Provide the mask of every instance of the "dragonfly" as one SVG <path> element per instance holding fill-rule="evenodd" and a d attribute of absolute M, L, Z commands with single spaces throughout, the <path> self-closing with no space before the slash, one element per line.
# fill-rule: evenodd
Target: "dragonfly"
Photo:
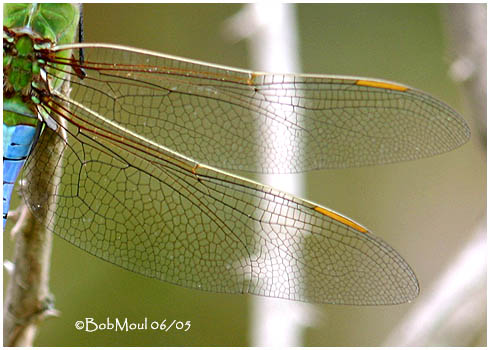
<path fill-rule="evenodd" d="M 464 119 L 449 106 L 426 93 L 398 83 L 368 78 L 328 75 L 276 74 L 250 71 L 191 60 L 150 51 L 111 44 L 75 42 L 80 9 L 72 4 L 6 4 L 4 8 L 4 227 L 8 214 L 11 194 L 20 171 L 27 182 L 21 189 L 23 198 L 38 220 L 50 231 L 87 252 L 130 271 L 170 283 L 209 292 L 250 294 L 308 302 L 359 305 L 381 305 L 406 303 L 419 294 L 419 285 L 414 271 L 395 249 L 358 222 L 323 206 L 234 174 L 239 171 L 253 173 L 294 173 L 325 169 L 385 164 L 434 156 L 455 149 L 469 140 L 470 130 Z"/>

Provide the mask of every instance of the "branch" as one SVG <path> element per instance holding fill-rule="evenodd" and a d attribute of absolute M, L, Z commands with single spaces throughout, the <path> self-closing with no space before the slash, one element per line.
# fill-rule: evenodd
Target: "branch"
<path fill-rule="evenodd" d="M 18 218 L 11 234 L 16 240 L 11 277 L 6 293 L 4 304 L 4 325 L 3 334 L 4 346 L 32 346 L 39 323 L 48 317 L 59 315 L 53 304 L 54 299 L 49 291 L 49 274 L 52 245 L 52 234 L 42 222 L 48 223 L 52 222 L 56 207 L 54 203 L 48 207 L 38 211 L 44 218 L 39 217 L 36 219 L 23 201 L 21 207 L 17 210 Z M 60 160 L 53 157 L 47 156 L 42 166 L 34 166 L 30 172 L 30 180 L 29 190 L 37 190 L 44 193 L 55 193 L 60 181 L 62 168 Z M 50 143 L 43 142 L 48 150 L 53 150 L 54 154 L 60 154 L 63 146 L 62 137 L 50 137 Z M 69 83 L 65 83 L 61 90 L 64 94 L 69 94 Z M 52 179 L 45 174 L 56 174 Z M 38 198 L 43 197 L 39 194 L 33 195 Z M 21 193 L 25 190 L 21 185 Z"/>

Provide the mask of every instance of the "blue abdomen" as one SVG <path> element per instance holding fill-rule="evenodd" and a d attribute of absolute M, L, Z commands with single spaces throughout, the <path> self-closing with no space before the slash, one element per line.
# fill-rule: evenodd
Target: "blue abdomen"
<path fill-rule="evenodd" d="M 22 125 L 10 126 L 3 124 L 3 148 L 4 152 L 3 159 L 3 225 L 5 225 L 10 204 L 11 196 L 13 188 L 21 169 L 33 145 L 36 133 L 36 127 L 29 125 Z"/>

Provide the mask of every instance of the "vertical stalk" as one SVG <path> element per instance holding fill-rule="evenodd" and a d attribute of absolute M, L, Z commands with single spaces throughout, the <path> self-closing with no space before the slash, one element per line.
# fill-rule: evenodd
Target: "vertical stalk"
<path fill-rule="evenodd" d="M 36 219 L 23 200 L 21 206 L 18 210 L 20 214 L 17 222 L 10 235 L 16 240 L 13 259 L 13 268 L 4 301 L 4 325 L 3 334 L 4 346 L 32 346 L 36 335 L 39 324 L 47 318 L 58 314 L 53 305 L 54 299 L 49 290 L 49 274 L 52 245 L 52 234 L 43 223 L 52 222 L 56 207 L 55 201 L 49 203 L 49 208 L 40 208 L 37 219 Z M 45 197 L 47 193 L 56 193 L 61 177 L 62 165 L 60 160 L 48 155 L 43 158 L 43 166 L 34 166 L 25 180 L 33 183 L 29 186 L 30 190 L 34 189 L 45 193 L 31 193 L 31 197 L 40 198 Z M 49 142 L 43 142 L 43 146 L 57 154 L 61 154 L 64 143 L 62 137 L 48 137 Z M 60 90 L 65 94 L 69 94 L 69 84 L 67 80 Z M 53 131 L 46 129 L 40 137 L 45 137 L 47 133 Z M 51 178 L 45 174 L 56 174 Z M 21 187 L 21 193 L 25 189 Z"/>
<path fill-rule="evenodd" d="M 229 20 L 230 32 L 241 39 L 247 39 L 253 68 L 257 70 L 280 73 L 299 72 L 300 68 L 297 41 L 297 32 L 295 7 L 289 4 L 257 3 L 245 5 L 242 11 Z M 304 326 L 312 322 L 309 312 L 310 308 L 307 304 L 268 298 L 254 298 L 251 307 L 252 320 L 250 341 L 253 346 L 273 346 L 277 347 L 298 346 L 302 343 L 302 331 Z M 278 174 L 260 177 L 264 183 L 298 195 L 303 191 L 304 180 L 300 175 Z M 268 140 L 264 139 L 259 140 L 275 149 L 284 149 L 291 145 L 284 145 L 285 140 L 277 133 Z M 279 272 L 286 280 L 288 273 L 285 269 Z M 264 247 L 269 251 L 274 251 L 276 247 Z M 285 261 L 291 257 L 285 256 L 280 256 Z M 261 133 L 257 137 L 265 135 Z M 280 250 L 276 254 L 281 255 Z M 295 148 L 300 148 L 297 144 Z"/>

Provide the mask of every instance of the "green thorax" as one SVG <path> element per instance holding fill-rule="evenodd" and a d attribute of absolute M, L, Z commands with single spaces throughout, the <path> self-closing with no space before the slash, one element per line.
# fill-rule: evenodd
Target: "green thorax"
<path fill-rule="evenodd" d="M 14 93 L 25 93 L 29 91 L 33 81 L 40 73 L 40 69 L 39 64 L 35 56 L 32 39 L 27 34 L 13 39 L 13 43 L 11 44 L 4 45 L 4 55 L 3 60 L 5 81 L 4 84 L 8 85 L 7 91 L 4 88 L 4 96 L 8 90 L 13 90 Z"/>
<path fill-rule="evenodd" d="M 50 89 L 56 89 L 61 83 L 62 79 L 52 79 L 48 82 L 47 74 L 42 74 L 45 61 L 39 57 L 39 49 L 48 49 L 57 44 L 73 43 L 77 27 L 79 13 L 78 6 L 70 4 L 4 4 L 4 49 L 3 58 L 4 80 L 4 113 L 3 120 L 6 125 L 28 124 L 29 125 L 37 125 L 37 106 L 40 102 L 40 95 L 49 93 Z M 64 50 L 58 57 L 68 58 L 69 50 Z"/>
<path fill-rule="evenodd" d="M 37 121 L 36 102 L 38 102 L 38 98 L 34 93 L 33 86 L 42 85 L 43 80 L 40 74 L 40 68 L 39 63 L 35 57 L 34 44 L 32 40 L 28 35 L 16 36 L 9 36 L 4 30 L 4 52 L 3 59 L 4 79 L 3 108 L 4 112 L 3 119 L 4 124 L 9 125 L 25 124 L 32 125 L 36 125 Z"/>

